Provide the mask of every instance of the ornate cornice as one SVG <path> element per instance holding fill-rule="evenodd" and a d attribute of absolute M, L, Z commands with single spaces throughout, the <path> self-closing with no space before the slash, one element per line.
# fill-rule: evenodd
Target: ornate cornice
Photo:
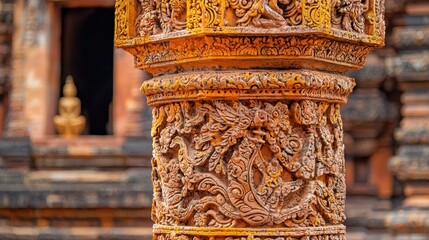
<path fill-rule="evenodd" d="M 209 99 L 213 100 L 226 99 L 264 99 L 268 98 L 273 99 L 294 99 L 299 98 L 341 103 L 345 103 L 355 84 L 353 79 L 348 77 L 339 75 L 307 70 L 304 71 L 294 70 L 288 71 L 217 71 L 216 73 L 210 72 L 191 72 L 169 76 L 160 76 L 144 82 L 141 88 L 142 92 L 148 97 L 148 104 L 155 105 L 177 101 L 190 100 L 200 100 Z"/>
<path fill-rule="evenodd" d="M 314 35 L 300 35 L 287 37 L 273 36 L 258 37 L 246 36 L 237 37 L 229 36 L 203 36 L 186 39 L 174 39 L 167 41 L 154 42 L 150 44 L 139 45 L 132 48 L 124 48 L 136 56 L 135 61 L 136 67 L 154 73 L 172 71 L 179 71 L 184 68 L 210 68 L 214 69 L 225 68 L 291 68 L 307 68 L 319 70 L 339 71 L 343 72 L 358 68 L 364 65 L 367 54 L 374 49 L 367 46 L 337 41 L 331 39 L 321 38 Z"/>

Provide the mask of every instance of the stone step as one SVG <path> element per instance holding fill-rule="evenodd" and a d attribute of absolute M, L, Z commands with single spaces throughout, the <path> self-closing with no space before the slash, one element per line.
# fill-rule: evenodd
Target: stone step
<path fill-rule="evenodd" d="M 152 197 L 152 190 L 149 183 L 145 185 L 137 184 L 88 184 L 84 185 L 80 184 L 64 184 L 53 186 L 50 184 L 47 186 L 27 186 L 18 184 L 0 185 L 0 208 L 115 208 L 120 207 L 133 208 L 146 207 L 150 206 Z"/>
<path fill-rule="evenodd" d="M 143 208 L 150 207 L 152 198 L 151 168 L 141 168 L 124 171 L 96 171 L 92 170 L 60 171 L 34 171 L 26 173 L 7 171 L 6 170 L 0 171 L 0 208 Z"/>
<path fill-rule="evenodd" d="M 149 227 L 153 225 L 153 223 L 150 218 L 151 216 L 151 208 L 92 208 L 88 209 L 78 208 L 49 208 L 37 209 L 33 208 L 9 209 L 0 208 L 0 226 L 19 227 L 59 227 L 66 228 L 89 227 L 102 227 L 106 228 L 117 227 Z"/>
<path fill-rule="evenodd" d="M 40 171 L 20 172 L 4 170 L 0 171 L 0 226 L 22 227 L 27 226 L 52 227 L 135 227 L 150 226 L 152 223 L 150 219 L 151 214 L 150 209 L 152 202 L 151 168 L 141 168 L 122 171 L 78 170 L 58 171 Z"/>
<path fill-rule="evenodd" d="M 0 227 L 0 239 L 5 240 L 59 240 L 57 239 L 66 240 L 152 240 L 152 228 L 93 228 L 89 227 L 83 228 L 49 228 L 27 227 Z"/>

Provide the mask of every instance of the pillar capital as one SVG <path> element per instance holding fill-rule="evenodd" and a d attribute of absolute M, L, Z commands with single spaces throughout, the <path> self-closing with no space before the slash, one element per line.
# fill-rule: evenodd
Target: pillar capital
<path fill-rule="evenodd" d="M 343 72 L 362 67 L 369 52 L 374 48 L 384 45 L 384 0 L 354 0 L 350 1 L 338 0 L 252 0 L 176 0 L 172 1 L 150 0 L 146 1 L 118 0 L 116 4 L 116 21 L 115 44 L 134 54 L 137 67 L 155 74 L 171 71 L 181 71 L 185 69 L 213 68 L 303 68 Z"/>
<path fill-rule="evenodd" d="M 345 103 L 355 84 L 354 80 L 341 73 L 363 66 L 368 52 L 384 44 L 384 0 L 117 0 L 116 5 L 116 21 L 115 44 L 134 55 L 136 67 L 152 73 L 155 77 L 144 82 L 140 90 L 148 96 L 148 104 L 154 106 L 152 131 L 153 147 L 153 171 L 154 197 L 153 201 L 154 239 L 234 240 L 251 239 L 344 239 L 345 172 L 343 134 L 340 106 Z"/>

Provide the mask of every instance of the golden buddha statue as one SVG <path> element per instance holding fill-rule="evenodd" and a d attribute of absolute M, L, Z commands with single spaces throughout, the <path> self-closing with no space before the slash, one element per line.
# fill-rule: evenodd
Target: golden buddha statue
<path fill-rule="evenodd" d="M 84 116 L 80 116 L 81 110 L 81 104 L 80 99 L 76 97 L 77 91 L 76 87 L 73 81 L 73 78 L 69 75 L 63 88 L 63 92 L 64 96 L 60 98 L 59 105 L 59 115 L 54 116 L 54 122 L 57 130 L 62 137 L 70 139 L 80 134 L 84 130 L 86 121 Z"/>

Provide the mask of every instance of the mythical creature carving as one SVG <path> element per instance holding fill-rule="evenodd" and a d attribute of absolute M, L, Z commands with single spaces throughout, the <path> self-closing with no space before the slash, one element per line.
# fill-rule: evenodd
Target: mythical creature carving
<path fill-rule="evenodd" d="M 239 19 L 235 22 L 240 26 L 245 26 L 252 25 L 258 27 L 278 27 L 286 24 L 286 22 L 282 15 L 283 12 L 278 6 L 277 0 L 256 0 L 250 1 L 234 0 L 230 0 L 229 3 L 232 8 L 235 9 L 235 14 Z"/>
<path fill-rule="evenodd" d="M 344 219 L 343 211 L 345 191 L 342 134 L 342 128 L 338 104 L 302 100 L 298 101 L 206 101 L 171 103 L 155 107 L 152 133 L 154 144 L 153 172 L 154 192 L 154 206 L 153 219 L 157 224 L 218 227 L 269 226 L 295 227 L 300 226 L 322 226 L 341 223 Z"/>
<path fill-rule="evenodd" d="M 365 15 L 369 8 L 369 0 L 332 0 L 331 4 L 332 12 L 331 22 L 335 25 L 340 26 L 344 30 L 351 32 L 365 33 L 365 22 L 366 20 Z"/>
<path fill-rule="evenodd" d="M 159 12 L 155 9 L 157 9 L 156 2 L 153 1 L 141 0 L 140 1 L 141 12 L 136 19 L 136 30 L 138 35 L 141 36 L 147 36 L 161 33 L 162 32 L 160 27 L 159 18 Z"/>
<path fill-rule="evenodd" d="M 176 30 L 180 30 L 185 29 L 186 25 L 186 0 L 162 0 L 162 11 L 164 18 L 163 20 L 164 28 L 168 32 Z"/>
<path fill-rule="evenodd" d="M 186 25 L 186 0 L 140 0 L 140 5 L 139 14 L 136 19 L 135 25 L 136 25 L 137 34 L 140 36 L 148 36 L 162 33 L 166 33 L 174 31 L 179 30 L 185 29 Z"/>
<path fill-rule="evenodd" d="M 227 5 L 233 10 L 236 18 L 235 25 L 239 26 L 250 26 L 266 28 L 281 27 L 288 24 L 295 25 L 299 24 L 301 21 L 301 8 L 298 0 L 253 0 L 249 1 L 241 0 L 228 0 Z"/>

